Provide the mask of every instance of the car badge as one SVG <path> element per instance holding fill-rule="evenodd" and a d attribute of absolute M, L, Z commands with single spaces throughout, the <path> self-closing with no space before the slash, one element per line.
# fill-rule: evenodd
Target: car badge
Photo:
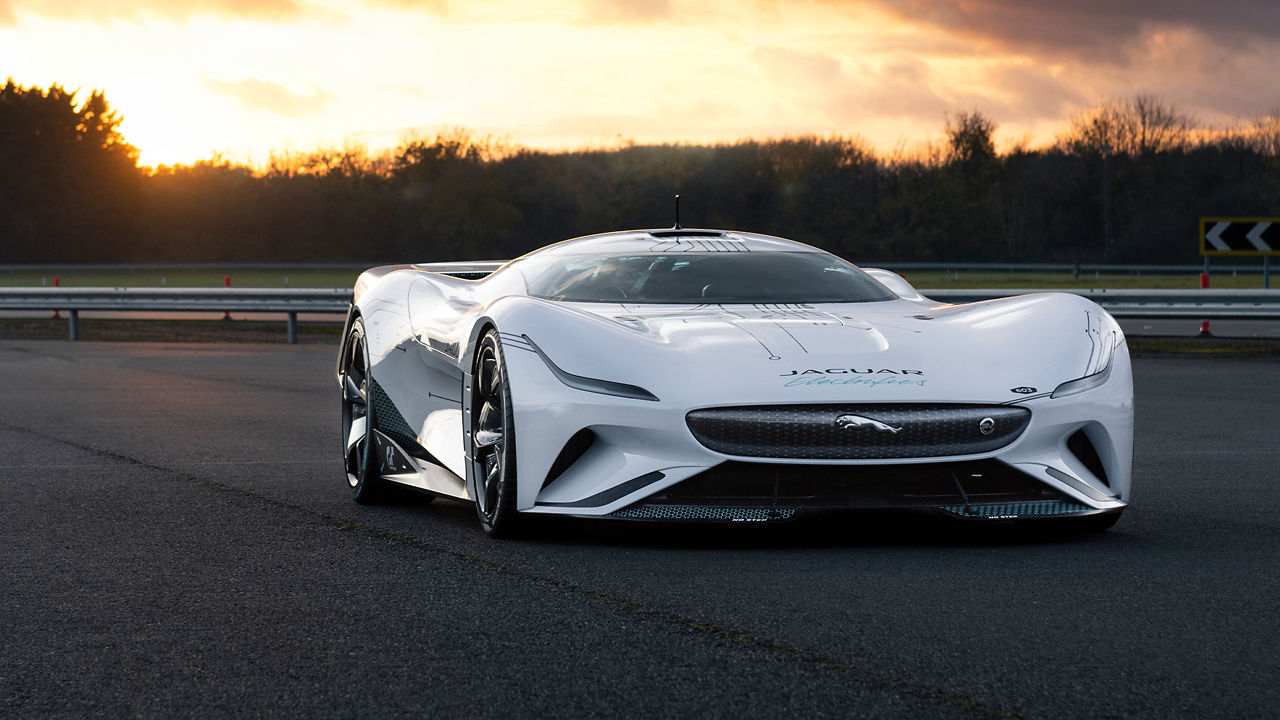
<path fill-rule="evenodd" d="M 835 417 L 835 426 L 842 428 L 870 428 L 882 432 L 888 432 L 895 435 L 903 429 L 900 427 L 893 427 L 883 422 L 869 418 L 851 414 L 843 414 Z"/>
<path fill-rule="evenodd" d="M 989 417 L 985 417 L 979 422 L 978 427 L 979 431 L 984 435 L 989 435 L 993 433 L 995 429 L 995 420 Z"/>
<path fill-rule="evenodd" d="M 1029 394 L 1034 393 L 1038 390 L 1033 387 L 1023 386 L 1011 388 L 1011 392 L 1021 394 Z"/>

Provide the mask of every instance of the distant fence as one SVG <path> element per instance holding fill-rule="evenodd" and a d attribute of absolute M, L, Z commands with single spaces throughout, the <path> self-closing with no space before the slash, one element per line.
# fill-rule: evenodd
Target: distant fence
<path fill-rule="evenodd" d="M 297 313 L 345 314 L 352 296 L 351 289 L 159 288 L 0 288 L 0 310 L 55 310 L 68 312 L 70 339 L 79 339 L 79 312 L 85 311 L 165 312 L 194 311 L 252 313 L 283 313 L 287 315 L 287 342 L 297 343 Z M 1054 289 L 1047 291 L 1077 294 L 1097 302 L 1118 318 L 1215 320 L 1222 319 L 1280 320 L 1280 290 L 1227 289 L 1211 290 Z M 1046 291 L 1035 289 L 926 290 L 921 291 L 926 297 L 946 303 L 966 303 Z M 450 268 L 461 273 L 466 269 Z"/>
<path fill-rule="evenodd" d="M 1043 292 L 1069 293 L 1088 298 L 1100 305 L 1115 317 L 1129 319 L 1180 319 L 1203 320 L 1234 319 L 1267 320 L 1280 319 L 1280 289 L 1203 289 L 1197 290 L 1107 289 L 995 289 L 961 290 L 920 290 L 928 298 L 949 303 L 971 303 L 1003 297 Z"/>
<path fill-rule="evenodd" d="M 0 288 L 0 310 L 35 310 L 64 311 L 68 312 L 70 340 L 79 340 L 79 312 L 85 311 L 166 312 L 198 311 L 252 313 L 284 313 L 287 317 L 287 343 L 297 343 L 297 313 L 346 313 L 352 297 L 352 290 L 346 288 L 328 289 L 190 288 L 33 288 Z"/>
<path fill-rule="evenodd" d="M 858 266 L 883 268 L 898 271 L 943 271 L 990 272 L 1140 274 L 1198 274 L 1206 269 L 1204 264 L 1123 264 L 926 262 L 858 262 Z M 160 264 L 0 264 L 0 272 L 34 272 L 119 271 L 123 272 L 197 270 L 216 272 L 231 270 L 347 270 L 358 272 L 380 264 L 397 264 L 388 263 L 208 263 Z M 1222 273 L 1231 272 L 1249 274 L 1264 273 L 1263 262 L 1222 262 L 1211 265 L 1212 272 Z"/>
<path fill-rule="evenodd" d="M 1160 274 L 1180 274 L 1197 275 L 1206 270 L 1206 264 L 1117 264 L 1031 263 L 905 262 L 858 262 L 858 266 L 884 268 L 900 272 L 915 271 L 933 271 L 1054 273 L 1123 275 Z M 1215 273 L 1263 274 L 1270 271 L 1264 262 L 1243 264 L 1214 263 L 1210 269 Z"/>
<path fill-rule="evenodd" d="M 73 264 L 0 264 L 0 272 L 49 271 L 100 271 L 104 272 L 119 271 L 123 272 L 181 270 L 220 271 L 229 270 L 345 270 L 360 271 L 379 265 L 379 263 L 258 263 L 231 262 L 227 263 L 155 263 L 129 264 L 107 263 Z"/>

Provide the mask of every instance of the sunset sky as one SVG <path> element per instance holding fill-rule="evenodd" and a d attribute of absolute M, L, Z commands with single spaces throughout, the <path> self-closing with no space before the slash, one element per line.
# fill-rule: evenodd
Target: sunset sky
<path fill-rule="evenodd" d="M 413 133 L 426 136 L 455 125 L 541 149 L 601 146 L 625 140 L 706 142 L 805 134 L 860 135 L 883 153 L 939 137 L 947 113 L 978 109 L 998 123 L 997 144 L 1049 142 L 1071 116 L 1103 101 L 1148 93 L 1171 103 L 1205 125 L 1228 126 L 1280 108 L 1280 3 L 1275 0 L 1081 0 L 1047 3 L 1012 0 L 812 0 L 808 1 L 540 0 L 0 0 L 0 74 L 24 85 L 101 89 L 124 118 L 122 133 L 142 151 L 142 164 L 191 163 L 217 151 L 236 161 L 264 162 L 270 151 L 359 144 L 378 151 Z"/>

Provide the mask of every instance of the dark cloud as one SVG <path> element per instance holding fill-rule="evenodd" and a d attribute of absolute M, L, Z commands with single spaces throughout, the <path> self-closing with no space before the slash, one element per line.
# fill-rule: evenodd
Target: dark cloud
<path fill-rule="evenodd" d="M 1077 56 L 1084 55 L 1122 58 L 1127 46 L 1146 31 L 1156 27 L 1189 27 L 1222 39 L 1271 36 L 1280 28 L 1280 2 L 1269 0 L 1071 0 L 1064 2 L 1043 2 L 1039 0 L 864 0 L 864 4 L 886 10 L 903 20 L 937 27 L 946 31 L 1009 48 Z"/>
<path fill-rule="evenodd" d="M 13 23 L 18 15 L 28 13 L 45 17 L 102 22 L 119 19 L 132 20 L 147 17 L 164 17 L 180 19 L 203 14 L 274 19 L 295 17 L 302 12 L 300 0 L 125 0 L 118 2 L 105 2 L 101 0 L 0 0 L 0 23 Z"/>
<path fill-rule="evenodd" d="M 1141 60 L 1132 73 L 1136 90 L 1111 95 L 1126 98 L 1139 93 L 1152 95 L 1172 103 L 1201 123 L 1212 125 L 1229 124 L 1234 119 L 1254 117 L 1275 107 L 1280 97 L 1280 75 L 1275 72 L 1275 58 L 1280 57 L 1280 38 L 1253 41 L 1231 46 L 1211 42 L 1200 33 L 1188 32 L 1149 43 L 1138 56 Z"/>
<path fill-rule="evenodd" d="M 1065 119 L 1105 101 L 1129 99 L 1139 94 L 1155 95 L 1208 124 L 1230 123 L 1232 118 L 1253 117 L 1275 105 L 1280 95 L 1280 74 L 1273 70 L 1280 53 L 1280 0 L 1123 0 L 1079 0 L 1051 3 L 1014 0 L 818 0 L 834 10 L 855 2 L 861 9 L 876 8 L 925 32 L 911 32 L 885 22 L 885 28 L 869 27 L 842 44 L 827 40 L 827 47 L 845 46 L 889 56 L 885 62 L 845 73 L 839 92 L 812 106 L 851 123 L 879 115 L 917 120 L 959 110 L 978 109 L 999 122 L 1033 124 Z M 929 75 L 930 58 L 946 58 L 951 68 L 946 81 Z M 967 77 L 957 78 L 955 68 L 967 66 Z"/>
<path fill-rule="evenodd" d="M 247 109 L 255 111 L 265 111 L 289 117 L 303 117 L 321 112 L 337 98 L 333 95 L 317 87 L 312 94 L 294 93 L 278 84 L 254 78 L 249 78 L 237 81 L 224 81 L 211 78 L 203 78 L 204 87 L 214 93 L 235 98 Z"/>
<path fill-rule="evenodd" d="M 1029 123 L 1066 118 L 1090 102 L 1066 79 L 1060 77 L 1050 68 L 1027 62 L 984 63 L 973 69 L 963 85 L 955 84 L 954 72 L 944 77 L 934 71 L 929 63 L 913 54 L 897 53 L 877 62 L 839 60 L 823 53 L 798 52 L 787 48 L 765 46 L 753 49 L 749 57 L 776 88 L 775 99 L 794 109 L 839 125 L 856 124 L 886 118 L 908 122 L 941 122 L 948 113 L 977 109 L 1000 123 Z"/>

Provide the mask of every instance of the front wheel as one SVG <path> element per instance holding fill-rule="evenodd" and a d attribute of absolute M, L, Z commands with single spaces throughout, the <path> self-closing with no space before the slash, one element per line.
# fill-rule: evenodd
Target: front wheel
<path fill-rule="evenodd" d="M 471 397 L 470 447 L 472 487 L 478 518 L 485 533 L 493 537 L 511 536 L 517 531 L 516 490 L 516 456 L 513 407 L 505 360 L 497 332 L 491 328 L 483 336 L 478 347 L 473 374 L 473 391 Z"/>
<path fill-rule="evenodd" d="M 383 479 L 379 475 L 373 438 L 375 426 L 374 405 L 371 401 L 373 382 L 370 370 L 369 352 L 362 319 L 356 316 L 348 333 L 339 370 L 341 388 L 344 461 L 349 492 L 356 502 L 364 504 L 375 502 L 383 490 Z"/>

